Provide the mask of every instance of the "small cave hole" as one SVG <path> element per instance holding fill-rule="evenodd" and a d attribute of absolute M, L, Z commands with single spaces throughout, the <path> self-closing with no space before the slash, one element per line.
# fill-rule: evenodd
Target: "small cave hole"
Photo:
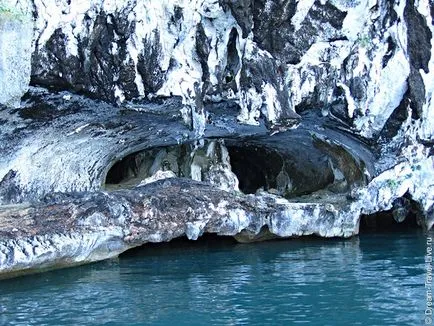
<path fill-rule="evenodd" d="M 359 232 L 361 233 L 380 232 L 396 232 L 405 231 L 411 229 L 421 228 L 420 222 L 421 218 L 421 210 L 417 202 L 413 200 L 412 201 L 407 194 L 402 197 L 395 200 L 393 204 L 393 208 L 389 210 L 361 216 Z"/>
<path fill-rule="evenodd" d="M 228 86 L 234 88 L 234 91 L 236 91 L 235 78 L 239 71 L 241 66 L 240 64 L 240 60 L 237 48 L 238 32 L 234 27 L 230 33 L 228 42 L 227 47 L 227 61 L 224 73 L 224 83 Z"/>
<path fill-rule="evenodd" d="M 230 83 L 234 78 L 232 74 L 228 73 L 225 77 L 225 83 Z"/>
<path fill-rule="evenodd" d="M 260 147 L 247 146 L 243 147 L 228 147 L 228 148 L 232 170 L 238 178 L 240 190 L 246 194 L 251 194 L 256 193 L 259 189 L 268 190 L 276 188 L 276 177 L 282 169 L 283 161 L 279 154 L 274 151 L 268 151 L 267 149 Z"/>
<path fill-rule="evenodd" d="M 385 211 L 367 215 L 362 215 L 360 220 L 360 224 L 359 233 L 383 232 L 406 231 L 404 230 L 419 228 L 417 221 L 416 215 L 410 213 L 403 222 L 398 222 L 394 219 L 392 211 L 388 210 L 390 211 Z"/>
<path fill-rule="evenodd" d="M 213 250 L 214 249 L 230 248 L 238 244 L 234 237 L 230 236 L 222 236 L 212 233 L 205 233 L 196 240 L 190 240 L 185 236 L 173 239 L 167 242 L 155 243 L 149 243 L 127 250 L 120 255 L 120 259 L 125 258 L 141 256 L 153 256 L 172 255 L 186 250 L 193 251 Z"/>
<path fill-rule="evenodd" d="M 126 180 L 137 176 L 137 168 L 134 154 L 131 154 L 120 160 L 114 164 L 107 174 L 105 184 L 119 184 Z"/>

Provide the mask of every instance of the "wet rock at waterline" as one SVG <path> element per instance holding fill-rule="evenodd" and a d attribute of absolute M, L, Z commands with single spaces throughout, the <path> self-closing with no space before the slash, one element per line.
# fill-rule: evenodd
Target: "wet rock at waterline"
<path fill-rule="evenodd" d="M 42 199 L 41 203 L 28 206 L 23 205 L 0 210 L 0 278 L 29 271 L 75 265 L 112 257 L 130 248 L 149 242 L 158 242 L 167 241 L 185 235 L 191 239 L 196 239 L 205 232 L 237 236 L 245 238 L 244 233 L 258 234 L 265 226 L 274 237 L 283 237 L 316 234 L 323 236 L 349 236 L 357 232 L 357 218 L 349 214 L 338 214 L 338 206 L 306 203 L 290 204 L 275 196 L 247 195 L 220 190 L 210 185 L 186 179 L 170 178 L 126 191 L 62 194 L 52 194 Z M 307 211 L 311 213 L 311 219 L 302 218 Z"/>
<path fill-rule="evenodd" d="M 265 193 L 250 195 L 224 191 L 210 185 L 182 178 L 170 178 L 127 190 L 119 190 L 112 192 L 96 192 L 61 194 L 55 193 L 42 198 L 38 204 L 9 206 L 0 209 L 0 279 L 40 270 L 71 266 L 113 257 L 126 250 L 146 243 L 167 241 L 185 235 L 190 239 L 196 239 L 204 233 L 215 233 L 219 235 L 233 236 L 239 241 L 244 242 L 283 237 L 291 237 L 315 234 L 324 237 L 348 237 L 358 233 L 360 208 L 356 202 L 350 203 L 342 196 L 329 197 L 327 201 L 309 202 L 304 199 L 297 201 L 287 201 L 280 197 Z"/>

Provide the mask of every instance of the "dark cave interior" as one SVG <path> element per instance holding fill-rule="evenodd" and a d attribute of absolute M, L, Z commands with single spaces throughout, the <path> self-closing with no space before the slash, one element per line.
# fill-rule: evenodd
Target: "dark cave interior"
<path fill-rule="evenodd" d="M 253 194 L 260 190 L 266 191 L 289 198 L 310 194 L 319 190 L 326 189 L 334 184 L 335 180 L 334 174 L 326 155 L 315 152 L 304 151 L 301 156 L 297 153 L 279 152 L 278 149 L 259 144 L 246 144 L 240 143 L 226 146 L 229 156 L 231 169 L 238 179 L 239 183 L 239 189 L 245 194 Z M 172 155 L 172 164 L 177 168 L 165 167 L 165 158 L 160 162 L 162 170 L 172 170 L 176 175 L 189 177 L 188 171 L 181 171 L 181 166 L 191 165 L 192 148 L 185 145 L 166 147 L 154 148 L 132 153 L 114 163 L 108 171 L 104 181 L 103 186 L 113 187 L 117 189 L 137 185 L 141 179 L 151 176 L 150 169 L 162 149 Z M 216 164 L 211 159 L 209 164 Z"/>
<path fill-rule="evenodd" d="M 133 153 L 116 162 L 109 170 L 106 177 L 105 184 L 119 184 L 128 179 L 132 177 L 136 177 L 138 169 L 136 158 L 137 153 Z"/>
<path fill-rule="evenodd" d="M 252 194 L 261 188 L 268 190 L 271 188 L 276 188 L 276 177 L 282 168 L 283 162 L 282 158 L 274 151 L 272 151 L 259 147 L 247 146 L 245 147 L 228 147 L 228 148 L 232 170 L 236 175 L 239 181 L 239 187 L 242 192 L 246 194 Z"/>
<path fill-rule="evenodd" d="M 361 215 L 359 229 L 360 233 L 379 232 L 388 232 L 403 231 L 410 229 L 420 228 L 422 217 L 421 210 L 416 201 L 414 201 L 407 192 L 403 197 L 396 199 L 393 204 L 393 208 L 389 210 L 378 212 L 374 214 L 366 215 Z"/>

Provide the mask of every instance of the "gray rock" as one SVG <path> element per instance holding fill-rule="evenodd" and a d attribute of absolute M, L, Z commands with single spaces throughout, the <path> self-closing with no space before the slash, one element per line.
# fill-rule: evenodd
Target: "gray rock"
<path fill-rule="evenodd" d="M 194 240 L 205 232 L 231 235 L 244 242 L 312 234 L 347 237 L 358 234 L 361 215 L 374 224 L 378 212 L 389 212 L 390 223 L 402 222 L 412 213 L 421 227 L 432 229 L 434 205 L 434 98 L 432 39 L 434 30 L 431 1 L 361 1 L 331 0 L 325 1 L 235 0 L 181 2 L 140 0 L 118 2 L 99 0 L 88 2 L 13 0 L 19 10 L 33 10 L 35 27 L 33 37 L 31 83 L 48 89 L 31 88 L 18 111 L 10 106 L 10 99 L 18 99 L 27 86 L 28 70 L 22 69 L 12 79 L 11 70 L 0 77 L 0 86 L 10 82 L 12 93 L 0 108 L 0 271 L 4 276 L 27 271 L 60 267 L 108 258 L 132 247 L 151 241 L 168 241 L 183 234 Z M 31 45 L 25 38 L 14 43 L 17 53 Z M 172 178 L 137 186 L 170 174 Z M 28 65 L 17 56 L 12 62 Z"/>
<path fill-rule="evenodd" d="M 41 203 L 28 206 L 14 206 L 0 209 L 0 279 L 43 270 L 72 266 L 113 257 L 128 249 L 150 242 L 164 242 L 184 235 L 191 239 L 196 239 L 204 233 L 239 236 L 241 240 L 244 233 L 259 234 L 260 240 L 263 227 L 267 227 L 274 237 L 287 237 L 316 234 L 327 237 L 339 236 L 348 237 L 356 233 L 357 227 L 357 218 L 348 214 L 340 213 L 333 206 L 317 204 L 292 204 L 282 203 L 278 198 L 269 196 L 235 195 L 205 184 L 185 179 L 172 178 L 155 182 L 128 191 L 122 190 L 109 193 L 103 192 L 52 195 L 44 198 Z M 307 212 L 311 213 L 310 219 L 306 219 L 301 216 Z"/>
<path fill-rule="evenodd" d="M 0 104 L 11 105 L 9 106 L 19 107 L 21 98 L 27 90 L 30 81 L 31 59 L 31 45 L 33 34 L 33 23 L 25 12 L 11 6 L 2 5 L 0 9 L 0 100 Z"/>

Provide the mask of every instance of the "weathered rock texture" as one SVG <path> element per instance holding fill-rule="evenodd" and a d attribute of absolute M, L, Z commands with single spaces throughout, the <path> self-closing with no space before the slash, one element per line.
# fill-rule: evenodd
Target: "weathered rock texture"
<path fill-rule="evenodd" d="M 1 233 L 0 270 L 9 271 L 78 263 L 110 257 L 129 247 L 153 240 L 164 241 L 183 234 L 193 238 L 205 232 L 233 235 L 241 241 L 308 234 L 347 237 L 358 233 L 360 216 L 389 210 L 397 222 L 403 222 L 409 213 L 415 213 L 420 226 L 430 229 L 434 223 L 434 114 L 433 3 L 428 0 L 387 1 L 307 0 L 193 0 L 177 1 L 130 0 L 126 1 L 12 0 L 25 12 L 33 12 L 35 27 L 32 45 L 31 84 L 49 89 L 31 88 L 18 111 L 6 106 L 0 109 L 0 196 L 2 229 L 10 231 Z M 51 242 L 46 243 L 52 255 L 33 254 L 25 248 L 36 248 L 35 240 L 65 235 L 76 249 L 63 256 L 64 250 Z M 173 194 L 180 190 L 193 211 L 190 215 Z M 31 231 L 10 216 L 20 216 L 31 224 L 43 225 Z M 142 219 L 157 212 L 159 223 L 149 225 Z M 66 223 L 49 220 L 50 208 Z M 25 253 L 22 260 L 12 258 L 10 249 Z M 139 229 L 134 242 L 128 239 L 136 222 Z M 229 204 L 217 212 L 211 209 L 223 204 L 215 198 L 223 198 Z M 59 192 L 58 201 L 48 202 L 47 197 Z M 94 205 L 91 215 L 79 205 Z M 94 230 L 93 239 L 86 242 L 87 230 Z M 153 198 L 157 201 L 146 206 L 142 203 Z M 102 190 L 123 189 L 105 194 Z M 171 178 L 157 183 L 151 182 L 162 178 Z"/>
<path fill-rule="evenodd" d="M 0 237 L 0 278 L 40 269 L 67 266 L 113 257 L 130 248 L 149 242 L 158 242 L 167 241 L 185 235 L 190 239 L 196 239 L 205 232 L 223 235 L 236 235 L 243 231 L 258 234 L 263 226 L 267 226 L 273 236 L 295 236 L 315 234 L 322 236 L 332 236 L 338 233 L 343 236 L 349 236 L 355 233 L 357 226 L 357 217 L 350 214 L 341 214 L 333 206 L 327 207 L 320 204 L 307 204 L 301 203 L 290 205 L 273 197 L 237 196 L 208 185 L 184 179 L 167 179 L 128 191 L 122 190 L 110 193 L 99 192 L 85 194 L 53 195 L 43 200 L 43 204 L 26 207 L 18 207 L 4 212 L 0 210 Z M 309 211 L 313 217 L 307 221 L 302 215 Z"/>
<path fill-rule="evenodd" d="M 135 0 L 118 2 L 100 0 L 91 2 L 40 0 L 15 0 L 23 7 L 33 8 L 36 18 L 32 64 L 32 83 L 46 86 L 74 90 L 111 102 L 121 101 L 147 95 L 182 96 L 185 107 L 193 112 L 194 125 L 199 129 L 204 129 L 205 118 L 200 103 L 209 100 L 237 99 L 240 109 L 240 120 L 253 124 L 261 113 L 271 122 L 277 123 L 284 118 L 295 118 L 295 111 L 323 108 L 352 125 L 368 138 L 379 136 L 393 112 L 402 119 L 409 105 L 414 117 L 422 117 L 421 137 L 432 139 L 433 127 L 428 115 L 433 88 L 429 74 L 432 63 L 431 55 L 432 21 L 429 1 L 348 1 L 344 0 L 314 1 L 277 0 L 225 1 L 206 0 L 168 1 Z M 397 126 L 386 130 L 393 133 Z"/>
<path fill-rule="evenodd" d="M 0 104 L 4 104 L 17 107 L 20 105 L 20 100 L 28 88 L 30 80 L 31 64 L 31 48 L 33 33 L 33 23 L 29 16 L 29 12 L 23 11 L 18 8 L 12 6 L 4 1 L 0 1 Z"/>
<path fill-rule="evenodd" d="M 0 112 L 2 126 L 0 133 L 2 153 L 0 191 L 0 270 L 3 278 L 34 270 L 68 266 L 108 258 L 132 247 L 151 241 L 167 241 L 185 234 L 193 240 L 205 232 L 231 235 L 240 241 L 253 241 L 279 237 L 289 237 L 314 234 L 326 237 L 348 237 L 358 233 L 361 215 L 392 209 L 401 223 L 406 216 L 398 202 L 409 199 L 418 204 L 418 224 L 429 229 L 432 224 L 432 157 L 423 158 L 426 150 L 422 147 L 412 147 L 421 151 L 418 155 L 409 154 L 412 159 L 396 165 L 388 157 L 390 150 L 378 158 L 371 148 L 332 120 L 317 114 L 304 114 L 298 128 L 272 135 L 263 126 L 238 125 L 236 104 L 224 103 L 205 107 L 210 113 L 210 122 L 202 139 L 183 124 L 180 111 L 181 99 L 174 98 L 157 103 L 139 102 L 119 107 L 63 92 L 55 94 L 33 88 L 19 110 L 4 107 Z M 197 180 L 180 179 L 176 176 Z M 151 182 L 163 178 L 167 180 Z"/>

